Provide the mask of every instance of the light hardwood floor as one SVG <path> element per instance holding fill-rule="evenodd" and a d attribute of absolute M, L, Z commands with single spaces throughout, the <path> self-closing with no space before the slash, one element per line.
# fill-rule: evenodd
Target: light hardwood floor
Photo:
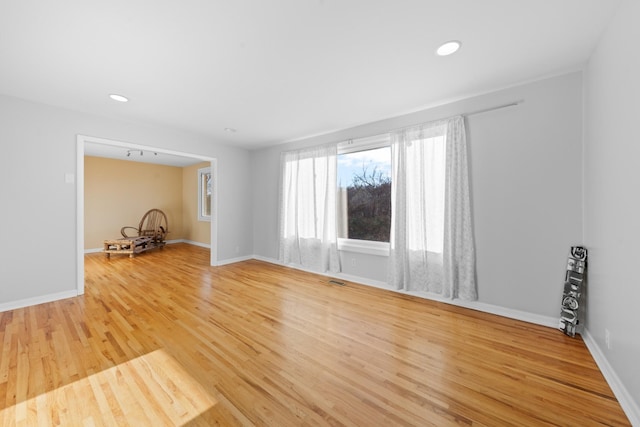
<path fill-rule="evenodd" d="M 625 416 L 581 339 L 568 338 L 556 330 L 355 284 L 335 285 L 323 277 L 252 260 L 221 267 L 208 267 L 208 250 L 178 243 L 134 258 L 113 255 L 109 261 L 103 254 L 86 255 L 86 292 L 85 296 L 0 313 L 0 426 L 60 425 L 65 426 L 260 425 L 273 426 L 306 425 L 387 426 L 508 425 L 629 425 Z"/>

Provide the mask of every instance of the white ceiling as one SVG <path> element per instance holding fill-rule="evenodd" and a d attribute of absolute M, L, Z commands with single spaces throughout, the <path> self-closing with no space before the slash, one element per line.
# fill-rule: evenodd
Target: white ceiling
<path fill-rule="evenodd" d="M 619 2 L 612 0 L 182 0 L 114 0 L 99 2 L 80 0 L 0 0 L 0 93 L 75 110 L 130 121 L 162 124 L 210 136 L 215 141 L 251 148 L 255 148 L 358 125 L 550 75 L 582 68 Z M 463 48 L 452 57 L 440 58 L 433 54 L 440 43 L 453 39 L 462 40 Z M 109 92 L 129 96 L 130 103 L 116 103 L 108 98 Z M 235 133 L 224 132 L 227 127 L 238 129 Z"/>

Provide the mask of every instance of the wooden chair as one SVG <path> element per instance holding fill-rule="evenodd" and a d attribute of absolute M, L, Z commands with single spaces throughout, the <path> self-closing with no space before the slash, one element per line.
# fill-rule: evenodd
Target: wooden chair
<path fill-rule="evenodd" d="M 168 233 L 168 223 L 167 218 L 164 212 L 158 209 L 151 209 L 144 214 L 137 228 L 132 226 L 128 226 L 122 227 L 121 232 L 122 236 L 126 238 L 141 237 L 147 237 L 151 238 L 154 246 L 163 246 L 165 243 L 165 238 Z M 133 229 L 138 234 L 135 236 L 126 234 L 128 229 L 130 234 Z"/>

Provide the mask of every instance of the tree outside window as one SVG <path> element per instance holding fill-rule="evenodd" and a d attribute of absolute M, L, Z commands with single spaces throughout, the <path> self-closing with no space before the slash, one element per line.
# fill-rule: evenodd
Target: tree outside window
<path fill-rule="evenodd" d="M 338 159 L 338 238 L 383 242 L 389 242 L 390 238 L 391 216 L 391 170 L 390 147 L 387 146 L 339 154 Z"/>

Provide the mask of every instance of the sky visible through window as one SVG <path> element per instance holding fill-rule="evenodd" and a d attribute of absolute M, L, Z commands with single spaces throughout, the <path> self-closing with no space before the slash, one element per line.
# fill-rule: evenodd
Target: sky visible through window
<path fill-rule="evenodd" d="M 391 176 L 391 167 L 390 163 L 391 155 L 390 146 L 374 149 L 338 155 L 338 173 L 337 182 L 339 187 L 344 188 L 349 186 L 353 181 L 353 174 L 362 175 L 363 167 L 367 169 L 367 174 L 371 174 L 375 167 L 380 172 L 389 177 Z"/>

